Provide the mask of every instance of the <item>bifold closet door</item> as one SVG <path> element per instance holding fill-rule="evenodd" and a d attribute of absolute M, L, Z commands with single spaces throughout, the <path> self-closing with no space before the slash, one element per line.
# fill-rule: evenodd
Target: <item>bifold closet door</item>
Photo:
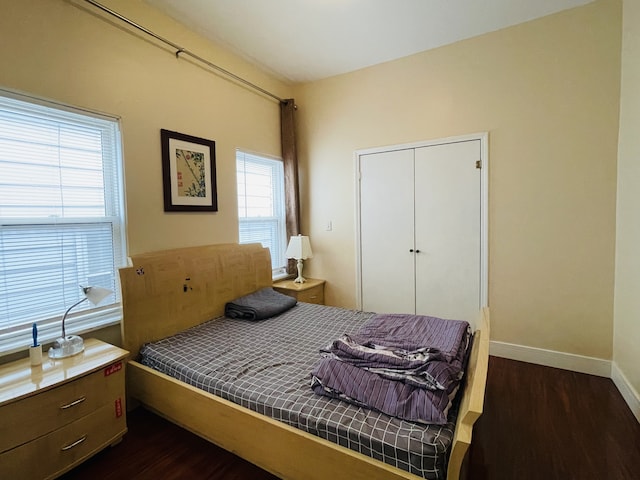
<path fill-rule="evenodd" d="M 416 312 L 446 318 L 474 321 L 481 304 L 480 291 L 481 271 L 481 171 L 475 163 L 481 158 L 481 140 L 472 140 L 417 148 L 415 152 L 415 207 L 416 275 Z"/>
<path fill-rule="evenodd" d="M 382 313 L 413 313 L 415 308 L 414 255 L 414 149 L 407 149 L 387 152 L 362 155 L 360 159 L 360 241 L 362 310 Z"/>

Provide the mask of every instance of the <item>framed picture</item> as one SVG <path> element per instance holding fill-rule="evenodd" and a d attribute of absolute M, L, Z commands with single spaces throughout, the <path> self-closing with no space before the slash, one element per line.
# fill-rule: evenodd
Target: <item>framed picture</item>
<path fill-rule="evenodd" d="M 217 211 L 216 169 L 215 162 L 215 141 L 208 140 L 172 131 L 161 129 L 164 203 L 164 211 L 176 211 Z"/>

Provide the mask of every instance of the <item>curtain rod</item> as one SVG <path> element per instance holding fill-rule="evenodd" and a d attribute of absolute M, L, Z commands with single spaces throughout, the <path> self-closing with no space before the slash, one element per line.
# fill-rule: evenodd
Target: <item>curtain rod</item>
<path fill-rule="evenodd" d="M 282 103 L 284 100 L 272 93 L 244 79 L 221 67 L 197 55 L 167 39 L 136 23 L 124 16 L 93 0 L 84 0 L 89 3 L 107 13 L 166 44 L 170 46 L 176 50 L 175 54 L 177 59 L 182 54 L 187 55 L 197 60 L 215 70 L 229 77 Z"/>

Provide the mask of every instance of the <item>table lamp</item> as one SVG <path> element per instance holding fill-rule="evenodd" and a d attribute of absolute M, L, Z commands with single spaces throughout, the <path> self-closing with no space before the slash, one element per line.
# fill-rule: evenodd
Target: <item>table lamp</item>
<path fill-rule="evenodd" d="M 79 301 L 67 309 L 62 318 L 62 336 L 56 340 L 53 346 L 49 349 L 48 354 L 50 358 L 56 359 L 69 357 L 81 353 L 84 349 L 83 339 L 76 335 L 66 335 L 65 324 L 66 317 L 72 309 L 81 303 L 87 300 L 94 305 L 96 305 L 113 292 L 107 288 L 87 286 L 87 287 L 80 286 L 83 292 L 84 297 Z"/>
<path fill-rule="evenodd" d="M 291 237 L 285 255 L 288 258 L 292 258 L 297 260 L 297 269 L 298 275 L 294 282 L 297 283 L 304 283 L 306 279 L 302 276 L 303 266 L 303 259 L 312 258 L 313 254 L 308 236 L 297 235 Z"/>

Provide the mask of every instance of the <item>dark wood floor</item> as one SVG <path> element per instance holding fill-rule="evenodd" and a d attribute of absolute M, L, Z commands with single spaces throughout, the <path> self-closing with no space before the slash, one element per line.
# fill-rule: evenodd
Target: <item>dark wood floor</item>
<path fill-rule="evenodd" d="M 478 421 L 469 460 L 469 479 L 474 480 L 640 480 L 640 426 L 610 379 L 491 357 L 484 414 Z M 148 479 L 177 479 L 274 480 L 274 476 L 140 408 L 130 412 L 128 419 L 129 431 L 121 443 L 100 453 L 64 476 L 65 480 L 90 478 L 95 480 Z"/>
<path fill-rule="evenodd" d="M 640 425 L 610 379 L 499 358 L 490 357 L 489 371 L 484 412 L 475 428 L 470 461 L 470 477 L 474 480 L 593 480 L 629 480 L 640 479 Z"/>

